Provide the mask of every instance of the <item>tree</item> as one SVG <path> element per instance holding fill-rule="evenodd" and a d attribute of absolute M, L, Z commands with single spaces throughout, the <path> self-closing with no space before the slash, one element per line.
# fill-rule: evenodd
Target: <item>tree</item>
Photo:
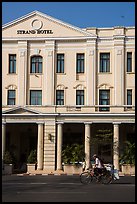
<path fill-rule="evenodd" d="M 9 151 L 5 151 L 3 161 L 4 164 L 12 164 L 13 163 L 13 159 L 12 156 Z"/>
<path fill-rule="evenodd" d="M 123 153 L 120 158 L 120 162 L 126 164 L 134 164 L 135 166 L 135 142 L 126 141 L 125 144 L 124 152 Z"/>
<path fill-rule="evenodd" d="M 73 163 L 73 164 L 81 162 L 83 162 L 85 158 L 84 146 L 79 144 L 73 144 L 70 146 L 68 145 L 63 149 L 62 154 L 62 158 L 64 163 L 67 164 Z"/>
<path fill-rule="evenodd" d="M 99 144 L 105 143 L 109 143 L 112 142 L 112 137 L 113 133 L 111 129 L 101 129 L 97 130 L 97 131 L 95 135 L 92 139 L 92 143 Z"/>
<path fill-rule="evenodd" d="M 27 162 L 28 163 L 32 164 L 37 162 L 37 154 L 36 150 L 31 150 L 31 151 L 28 157 Z"/>

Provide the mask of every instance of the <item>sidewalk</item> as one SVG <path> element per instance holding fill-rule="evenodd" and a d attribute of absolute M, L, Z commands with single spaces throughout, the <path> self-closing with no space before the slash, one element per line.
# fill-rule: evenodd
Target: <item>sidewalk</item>
<path fill-rule="evenodd" d="M 16 175 L 22 176 L 26 176 L 29 175 L 27 176 L 32 175 L 80 175 L 78 174 L 68 174 L 63 172 L 65 171 L 61 170 L 52 171 L 42 170 L 36 170 L 30 173 L 26 172 L 28 173 L 20 173 Z M 124 174 L 121 172 L 119 172 L 119 176 L 134 176 L 136 175 L 128 174 Z"/>

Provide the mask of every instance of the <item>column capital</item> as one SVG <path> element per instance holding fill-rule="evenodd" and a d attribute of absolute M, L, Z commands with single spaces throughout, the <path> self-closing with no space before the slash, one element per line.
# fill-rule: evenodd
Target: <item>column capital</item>
<path fill-rule="evenodd" d="M 85 125 L 90 125 L 94 122 L 84 122 Z"/>
<path fill-rule="evenodd" d="M 36 124 L 41 125 L 39 124 L 44 125 L 44 122 L 36 122 Z"/>
<path fill-rule="evenodd" d="M 57 122 L 55 123 L 59 125 L 60 124 L 64 124 L 64 122 L 60 121 L 61 122 Z"/>
<path fill-rule="evenodd" d="M 111 124 L 116 125 L 120 125 L 122 123 L 120 122 L 114 122 Z"/>
<path fill-rule="evenodd" d="M 2 122 L 2 125 L 6 125 L 6 122 Z"/>

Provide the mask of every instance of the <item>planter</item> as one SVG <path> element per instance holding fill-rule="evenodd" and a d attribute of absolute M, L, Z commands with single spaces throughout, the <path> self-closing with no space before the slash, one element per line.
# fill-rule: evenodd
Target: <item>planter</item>
<path fill-rule="evenodd" d="M 80 164 L 64 164 L 64 173 L 71 174 L 81 174 L 83 170 L 83 166 Z"/>
<path fill-rule="evenodd" d="M 127 174 L 135 174 L 135 165 L 129 164 L 122 164 L 121 168 L 122 172 L 122 173 Z"/>
<path fill-rule="evenodd" d="M 36 164 L 27 164 L 27 173 L 30 173 L 35 171 L 36 169 Z"/>
<path fill-rule="evenodd" d="M 4 168 L 3 169 L 2 174 L 7 175 L 11 175 L 13 172 L 13 164 L 4 164 Z"/>

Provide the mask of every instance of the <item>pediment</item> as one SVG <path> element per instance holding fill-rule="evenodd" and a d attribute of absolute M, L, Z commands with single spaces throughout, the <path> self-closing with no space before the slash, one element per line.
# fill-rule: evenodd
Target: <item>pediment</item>
<path fill-rule="evenodd" d="M 81 36 L 95 37 L 95 35 L 83 30 L 80 28 L 76 27 L 64 22 L 49 16 L 40 12 L 36 11 L 33 12 L 28 14 L 16 20 L 6 24 L 2 26 L 2 33 L 3 39 L 10 37 L 11 38 L 23 38 L 41 37 L 47 38 L 47 37 L 51 38 L 62 37 L 83 37 Z"/>
<path fill-rule="evenodd" d="M 39 114 L 39 112 L 26 108 L 20 107 L 15 107 L 17 108 L 13 108 L 3 111 L 3 114 L 24 114 L 22 115 L 27 114 L 25 115 L 32 114 L 30 115 L 35 114 Z"/>

